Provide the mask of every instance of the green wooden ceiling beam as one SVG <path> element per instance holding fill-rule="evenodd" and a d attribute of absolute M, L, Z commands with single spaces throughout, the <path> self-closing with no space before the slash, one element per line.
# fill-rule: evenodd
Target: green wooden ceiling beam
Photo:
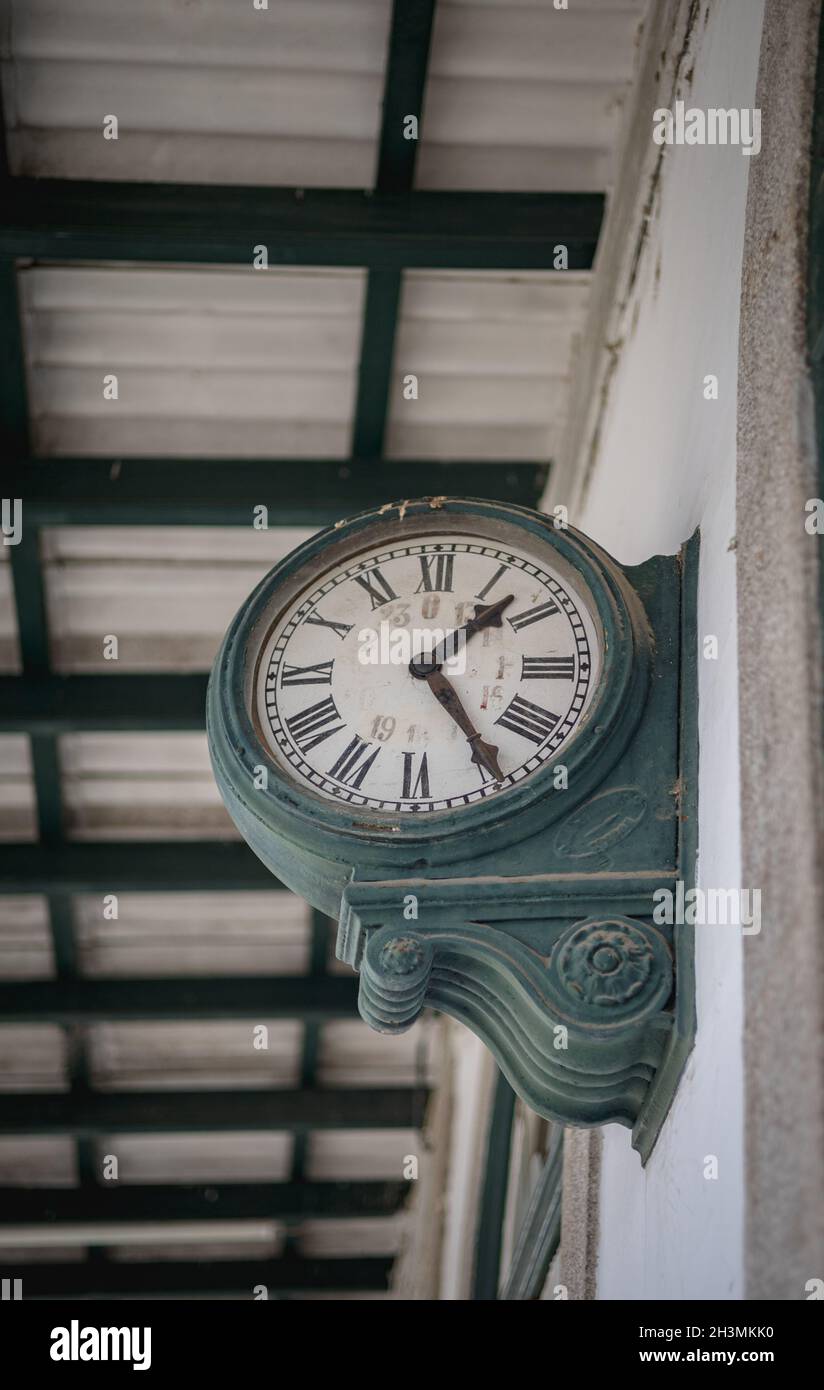
<path fill-rule="evenodd" d="M 482 1191 L 480 1200 L 475 1242 L 472 1301 L 492 1301 L 497 1300 L 503 1230 L 509 1177 L 510 1155 L 516 1096 L 506 1077 L 499 1071 L 497 1077 L 489 1119 Z"/>
<path fill-rule="evenodd" d="M 58 1229 L 67 1225 L 115 1223 L 142 1224 L 166 1221 L 190 1221 L 261 1220 L 298 1221 L 310 1218 L 355 1218 L 389 1216 L 398 1210 L 409 1193 L 409 1184 L 398 1181 L 241 1183 L 200 1185 L 138 1185 L 106 1184 L 88 1188 L 34 1188 L 0 1187 L 0 1227 L 35 1225 Z"/>
<path fill-rule="evenodd" d="M 12 257 L 1 257 L 0 262 L 0 446 L 4 459 L 26 456 L 30 450 L 29 412 L 17 269 Z M 40 529 L 35 516 L 23 509 L 21 540 L 9 549 L 21 662 L 25 677 L 44 677 L 48 674 L 50 660 L 47 600 L 40 551 Z M 57 739 L 52 733 L 41 732 L 30 739 L 38 833 L 42 846 L 56 845 L 63 834 L 63 804 Z M 76 942 L 70 901 L 47 884 L 47 902 L 55 968 L 60 977 L 72 975 L 76 965 Z M 9 176 L 4 139 L 5 123 L 0 99 L 0 206 L 8 207 L 14 185 Z M 79 1083 L 84 1063 L 81 1046 L 70 1048 L 72 1085 Z M 87 1167 L 81 1143 L 78 1156 L 80 1171 Z M 14 499 L 23 495 L 4 488 L 4 495 Z"/>
<path fill-rule="evenodd" d="M 154 979 L 94 979 L 84 978 L 0 983 L 0 1018 L 5 1023 L 39 1022 L 45 1019 L 62 1024 L 84 1024 L 105 1021 L 230 1020 L 289 1018 L 320 1021 L 357 1016 L 357 981 L 346 976 L 308 975 L 293 977 L 274 976 Z"/>
<path fill-rule="evenodd" d="M 106 1260 L 83 1263 L 30 1264 L 14 1269 L 23 1279 L 23 1298 L 92 1298 L 105 1300 L 205 1294 L 214 1296 L 239 1293 L 251 1298 L 254 1287 L 264 1285 L 270 1293 L 316 1291 L 372 1292 L 386 1290 L 393 1257 L 370 1257 L 309 1259 L 292 1256 L 268 1261 L 131 1262 Z"/>
<path fill-rule="evenodd" d="M 401 289 L 401 271 L 370 270 L 366 291 L 352 443 L 352 451 L 356 455 L 379 459 L 383 451 L 394 362 L 394 347 Z"/>
<path fill-rule="evenodd" d="M 202 731 L 205 723 L 205 700 L 208 675 L 199 673 L 189 675 L 161 674 L 49 676 L 44 677 L 0 676 L 0 733 L 31 733 L 37 735 L 57 735 L 71 732 Z"/>
<path fill-rule="evenodd" d="M 384 84 L 383 108 L 376 180 L 376 194 L 406 194 L 412 189 L 419 138 L 405 139 L 405 121 L 410 116 L 421 122 L 434 11 L 434 0 L 394 0 Z M 394 348 L 401 293 L 401 270 L 370 266 L 365 301 L 352 447 L 353 454 L 379 458 L 383 451 L 393 370 Z"/>
<path fill-rule="evenodd" d="M 286 890 L 242 842 L 204 840 L 195 842 L 73 842 L 50 846 L 26 843 L 0 845 L 0 895 L 39 893 L 151 892 L 246 891 Z"/>
<path fill-rule="evenodd" d="M 269 526 L 323 526 L 386 502 L 420 496 L 468 495 L 535 507 L 546 483 L 548 467 L 537 463 L 488 463 L 374 460 L 291 460 L 128 458 L 28 459 L 11 467 L 4 481 L 4 495 L 22 498 L 24 518 L 41 525 L 252 525 L 255 506 L 267 506 Z"/>
<path fill-rule="evenodd" d="M 22 350 L 18 294 L 17 273 L 13 259 L 0 257 L 0 439 L 7 457 L 26 447 L 28 436 L 28 410 L 24 360 Z M 8 201 L 9 185 L 0 178 L 1 202 Z M 0 131 L 0 149 L 4 145 Z"/>
<path fill-rule="evenodd" d="M 144 1134 L 245 1131 L 418 1128 L 422 1121 L 426 1092 L 419 1088 L 375 1088 L 360 1089 L 348 1088 L 301 1090 L 229 1090 L 102 1092 L 7 1094 L 0 1096 L 0 1134 L 63 1135 L 91 1138 L 104 1134 Z"/>
<path fill-rule="evenodd" d="M 435 0 L 394 0 L 384 84 L 382 119 L 376 180 L 376 188 L 382 192 L 401 192 L 411 188 L 419 139 L 407 139 L 404 133 L 404 124 L 407 116 L 412 115 L 418 119 L 418 138 L 421 134 L 421 124 L 435 5 Z"/>
<path fill-rule="evenodd" d="M 590 269 L 596 248 L 605 203 L 602 193 L 509 193 L 423 191 L 387 193 L 339 189 L 252 188 L 237 186 L 15 178 L 0 215 L 0 256 L 60 260 L 231 263 L 251 268 L 255 245 L 267 246 L 269 265 L 356 266 L 394 270 L 406 267 L 480 269 L 552 269 L 554 245 L 567 245 L 570 269 Z"/>

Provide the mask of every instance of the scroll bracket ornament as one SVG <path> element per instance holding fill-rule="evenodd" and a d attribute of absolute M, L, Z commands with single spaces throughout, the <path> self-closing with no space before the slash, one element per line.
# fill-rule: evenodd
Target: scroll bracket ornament
<path fill-rule="evenodd" d="M 559 924 L 558 920 L 533 924 L 532 937 L 546 936 L 543 946 L 526 945 L 503 926 L 467 921 L 430 926 L 399 920 L 364 928 L 350 895 L 344 895 L 337 952 L 360 971 L 359 1006 L 362 1017 L 376 1030 L 392 1034 L 406 1031 L 428 1006 L 458 1020 L 474 1031 L 491 1051 L 516 1091 L 538 1113 L 561 1124 L 598 1125 L 613 1122 L 634 1126 L 642 1113 L 672 1026 L 672 1015 L 665 1011 L 673 990 L 673 956 L 667 938 L 651 923 L 621 915 L 605 915 Z"/>

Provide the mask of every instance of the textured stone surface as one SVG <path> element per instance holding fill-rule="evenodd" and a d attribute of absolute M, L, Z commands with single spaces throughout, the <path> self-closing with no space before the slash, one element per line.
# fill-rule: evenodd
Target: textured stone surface
<path fill-rule="evenodd" d="M 594 1300 L 596 1296 L 596 1277 L 598 1242 L 598 1202 L 600 1178 L 602 1137 L 598 1130 L 567 1129 L 564 1138 L 564 1162 L 562 1208 L 562 1222 L 559 1277 L 553 1277 L 552 1288 L 559 1283 L 565 1284 L 570 1300 Z"/>
<path fill-rule="evenodd" d="M 822 833 L 822 651 L 818 583 L 822 538 L 805 534 L 805 500 L 819 495 L 805 340 L 809 138 L 820 0 L 767 0 L 757 96 L 762 112 L 763 145 L 750 173 L 742 292 L 739 391 L 737 531 L 743 882 L 762 891 L 762 932 L 745 942 L 746 1194 L 746 1297 L 760 1299 L 804 1299 L 807 1279 L 824 1276 L 824 840 Z"/>

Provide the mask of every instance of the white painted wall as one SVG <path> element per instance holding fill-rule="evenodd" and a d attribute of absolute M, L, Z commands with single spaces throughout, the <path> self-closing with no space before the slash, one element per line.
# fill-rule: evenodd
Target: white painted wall
<path fill-rule="evenodd" d="M 453 1068 L 450 1155 L 444 1200 L 440 1280 L 440 1301 L 465 1301 L 471 1297 L 477 1217 L 487 1150 L 489 1116 L 494 1082 L 497 1072 L 491 1055 L 477 1037 L 461 1025 L 449 1019 L 450 1044 Z"/>
<path fill-rule="evenodd" d="M 587 497 L 573 522 L 624 562 L 637 563 L 656 552 L 671 553 L 700 525 L 699 633 L 719 638 L 718 661 L 700 660 L 700 885 L 737 888 L 740 884 L 735 559 L 735 440 L 740 277 L 749 159 L 734 147 L 668 147 L 647 244 L 622 334 L 624 340 L 604 419 L 598 457 Z M 743 1290 L 743 1167 L 742 939 L 735 927 L 697 927 L 698 1039 L 680 1090 L 646 1170 L 630 1146 L 630 1131 L 611 1125 L 604 1133 L 597 1296 L 603 1299 L 741 1298 Z M 760 0 L 726 0 L 701 21 L 692 86 L 684 92 L 688 106 L 753 107 L 763 6 Z M 703 378 L 711 372 L 719 377 L 719 400 L 703 399 Z M 718 1181 L 704 1179 L 705 1155 L 718 1158 Z"/>

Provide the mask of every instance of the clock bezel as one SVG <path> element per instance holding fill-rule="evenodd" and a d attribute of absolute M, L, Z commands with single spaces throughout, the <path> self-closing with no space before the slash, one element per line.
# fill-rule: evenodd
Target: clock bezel
<path fill-rule="evenodd" d="M 439 498 L 397 503 L 367 511 L 318 533 L 273 567 L 241 608 L 226 634 L 210 680 L 207 721 L 214 771 L 229 810 L 259 854 L 269 834 L 339 862 L 398 865 L 399 854 L 415 867 L 475 857 L 539 830 L 573 807 L 617 760 L 641 718 L 649 673 L 650 631 L 639 598 L 609 556 L 571 527 L 557 528 L 552 517 L 514 505 L 469 498 Z M 298 595 L 350 554 L 350 543 L 362 540 L 362 549 L 390 540 L 411 544 L 416 526 L 426 535 L 477 527 L 484 540 L 483 523 L 492 526 L 504 524 L 526 532 L 549 548 L 565 568 L 571 569 L 582 590 L 580 600 L 590 598 L 603 637 L 600 676 L 580 725 L 558 755 L 513 786 L 466 806 L 421 813 L 384 811 L 323 797 L 290 776 L 275 760 L 262 731 L 256 727 L 256 672 L 274 626 Z M 568 790 L 554 787 L 554 768 L 559 760 L 568 767 Z M 267 768 L 267 786 L 255 786 L 255 768 Z M 247 835 L 250 816 L 256 833 Z"/>

